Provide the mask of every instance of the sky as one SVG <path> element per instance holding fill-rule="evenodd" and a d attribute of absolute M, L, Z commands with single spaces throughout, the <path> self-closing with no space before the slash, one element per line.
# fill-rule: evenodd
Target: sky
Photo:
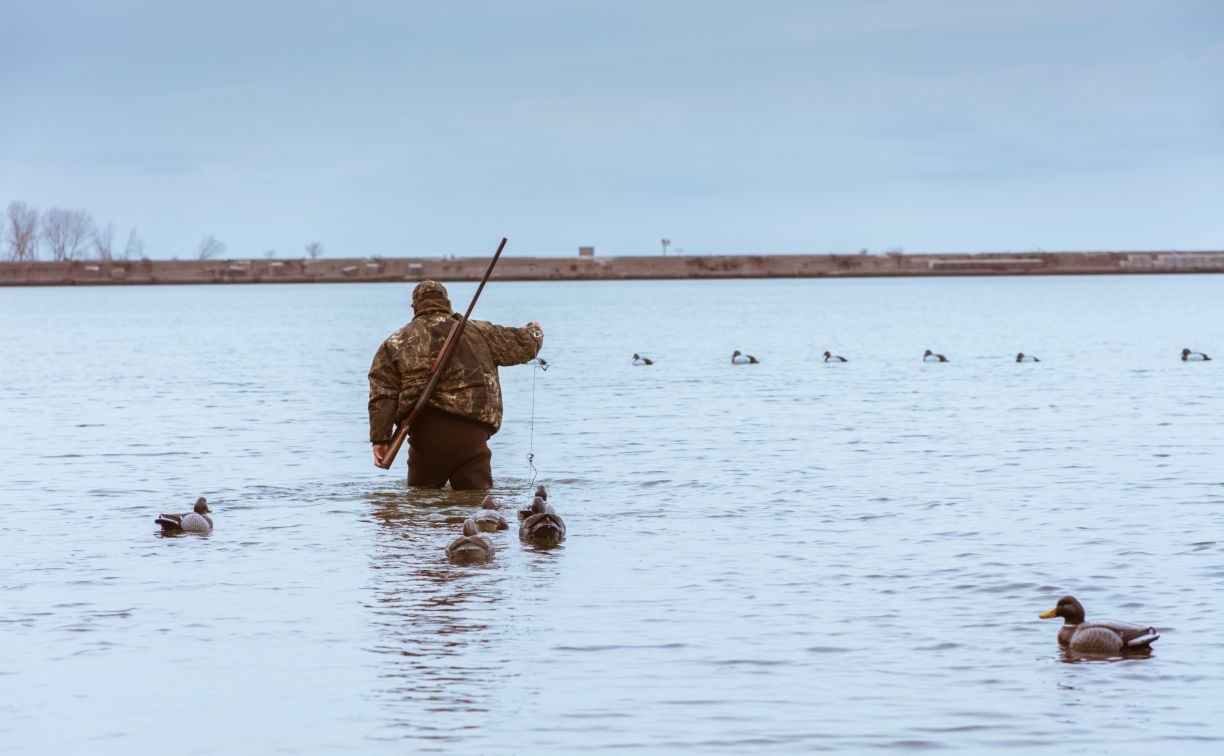
<path fill-rule="evenodd" d="M 663 237 L 684 254 L 1224 249 L 1224 3 L 1212 0 L 982 2 L 978 0 L 696 0 L 692 2 L 532 0 L 474 2 L 61 0 L 55 3 L 0 0 L 0 203 L 86 209 L 123 238 L 136 226 L 151 258 L 192 258 L 209 234 L 226 244 L 226 257 L 301 257 L 306 242 L 321 241 L 325 256 L 486 256 L 507 236 L 507 255 L 573 255 L 583 245 L 603 256 L 659 254 Z"/>

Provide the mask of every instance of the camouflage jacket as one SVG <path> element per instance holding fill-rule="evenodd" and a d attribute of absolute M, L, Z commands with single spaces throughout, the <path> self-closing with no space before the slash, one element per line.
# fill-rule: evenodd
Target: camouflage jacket
<path fill-rule="evenodd" d="M 495 433 L 501 428 L 503 409 L 498 367 L 525 363 L 535 357 L 543 343 L 542 333 L 534 328 L 505 327 L 482 321 L 470 320 L 465 328 L 461 342 L 449 362 L 428 403 L 429 407 L 481 423 Z M 407 417 L 428 381 L 430 370 L 452 326 L 460 317 L 456 314 L 436 310 L 421 314 L 387 338 L 375 354 L 369 373 L 369 403 L 370 441 L 383 444 L 392 438 L 394 424 Z"/>

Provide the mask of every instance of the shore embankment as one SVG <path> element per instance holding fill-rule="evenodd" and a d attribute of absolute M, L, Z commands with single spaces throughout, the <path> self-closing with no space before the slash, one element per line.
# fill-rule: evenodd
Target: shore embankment
<path fill-rule="evenodd" d="M 1057 252 L 957 254 L 755 255 L 579 257 L 502 257 L 493 277 L 502 280 L 607 280 L 882 277 L 1192 273 L 1224 273 L 1224 251 L 1156 251 L 1152 252 Z M 479 281 L 489 263 L 486 257 L 376 258 L 181 260 L 80 260 L 49 262 L 0 262 L 0 286 L 292 283 L 409 281 L 429 278 L 450 281 Z"/>

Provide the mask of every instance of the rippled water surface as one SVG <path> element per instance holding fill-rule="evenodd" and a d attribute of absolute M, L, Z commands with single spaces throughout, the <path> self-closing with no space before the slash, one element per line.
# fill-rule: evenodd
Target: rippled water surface
<path fill-rule="evenodd" d="M 371 466 L 365 426 L 366 371 L 375 347 L 407 317 L 410 285 L 0 289 L 0 593 L 0 750 L 11 753 L 540 752 L 797 752 L 949 748 L 977 752 L 1040 748 L 1082 753 L 1218 752 L 1224 748 L 1224 305 L 1224 276 L 603 283 L 491 283 L 475 315 L 512 324 L 541 320 L 551 369 L 505 368 L 506 424 L 492 442 L 498 491 L 509 508 L 524 503 L 534 461 L 571 533 L 563 548 L 537 552 L 500 533 L 490 566 L 450 566 L 442 552 L 478 496 L 407 490 L 402 475 Z M 1073 663 L 1058 652 L 1056 622 L 1036 619 L 1064 593 L 1078 595 L 1092 616 L 1156 624 L 1162 635 L 1151 658 Z M 200 494 L 212 502 L 217 528 L 210 537 L 161 538 L 152 518 L 185 509 Z M 1183 346 L 1220 354 L 1212 363 L 1180 363 Z M 761 365 L 731 366 L 733 348 L 758 355 Z M 925 348 L 949 355 L 949 364 L 922 364 Z M 453 301 L 466 304 L 474 285 L 452 285 Z M 849 357 L 844 366 L 821 363 L 825 348 Z M 657 360 L 647 369 L 628 364 L 635 350 Z M 1040 364 L 1015 364 L 1016 351 L 1039 355 Z"/>

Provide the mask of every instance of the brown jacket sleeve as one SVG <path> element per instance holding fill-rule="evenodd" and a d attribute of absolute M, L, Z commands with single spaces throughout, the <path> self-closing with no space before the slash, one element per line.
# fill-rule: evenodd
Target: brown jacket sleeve
<path fill-rule="evenodd" d="M 387 443 L 392 438 L 400 390 L 400 373 L 387 344 L 385 342 L 375 354 L 368 376 L 369 382 L 369 399 L 368 406 L 371 443 Z"/>
<path fill-rule="evenodd" d="M 506 366 L 526 363 L 537 355 L 543 345 L 543 334 L 533 327 L 506 327 L 483 321 L 471 321 L 468 326 L 474 326 L 484 339 L 496 364 L 500 366 Z"/>

